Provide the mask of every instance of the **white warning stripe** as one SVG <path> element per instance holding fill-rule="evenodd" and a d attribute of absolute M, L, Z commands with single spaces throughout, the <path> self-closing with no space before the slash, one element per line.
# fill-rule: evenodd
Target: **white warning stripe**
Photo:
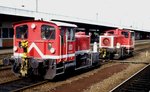
<path fill-rule="evenodd" d="M 121 45 L 121 47 L 134 47 L 134 45 Z"/>
<path fill-rule="evenodd" d="M 75 54 L 70 54 L 66 55 L 57 56 L 51 55 L 44 55 L 40 58 L 47 59 L 58 59 L 71 57 L 75 56 Z M 22 57 L 23 55 L 23 53 L 14 53 L 14 57 Z"/>
<path fill-rule="evenodd" d="M 81 54 L 88 53 L 91 51 L 89 50 L 82 50 L 74 52 L 77 54 Z"/>
<path fill-rule="evenodd" d="M 44 55 L 41 51 L 36 45 L 35 43 L 32 43 L 29 48 L 28 51 L 29 52 L 30 52 L 32 48 L 36 48 L 35 49 L 41 57 L 41 58 L 46 59 L 58 59 L 72 57 L 76 55 L 74 54 L 69 54 L 65 55 L 67 54 L 63 55 L 59 56 L 61 55 L 57 56 L 53 55 Z M 16 57 L 20 57 L 23 56 L 23 53 L 14 53 L 15 58 Z"/>

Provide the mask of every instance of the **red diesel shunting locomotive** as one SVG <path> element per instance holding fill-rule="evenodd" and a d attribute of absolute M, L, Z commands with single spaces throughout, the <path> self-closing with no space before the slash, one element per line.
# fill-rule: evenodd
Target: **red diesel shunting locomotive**
<path fill-rule="evenodd" d="M 63 23 L 64 22 L 47 21 L 36 20 L 32 21 L 25 21 L 19 22 L 14 24 L 14 53 L 12 59 L 11 57 L 11 61 L 14 61 L 13 66 L 13 72 L 19 76 L 25 77 L 23 76 L 38 75 L 42 76 L 46 79 L 52 79 L 57 75 L 62 74 L 68 69 L 78 70 L 78 69 L 90 67 L 99 63 L 99 54 L 98 52 L 94 52 L 90 50 L 90 35 L 85 35 L 85 33 L 83 32 L 79 32 L 75 33 L 76 28 L 77 26 L 73 24 Z"/>
<path fill-rule="evenodd" d="M 134 36 L 134 32 L 132 31 L 120 29 L 113 29 L 115 30 L 111 30 L 105 31 L 107 32 L 103 34 L 105 35 L 101 35 L 99 39 L 100 56 L 100 58 L 109 58 L 118 59 L 123 58 L 130 55 L 133 55 L 134 47 L 134 40 L 135 42 Z"/>

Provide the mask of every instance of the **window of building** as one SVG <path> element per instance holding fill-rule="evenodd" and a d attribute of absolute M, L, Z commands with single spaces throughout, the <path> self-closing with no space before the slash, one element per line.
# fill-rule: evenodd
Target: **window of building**
<path fill-rule="evenodd" d="M 14 31 L 13 28 L 0 28 L 0 38 L 13 38 Z"/>
<path fill-rule="evenodd" d="M 28 35 L 28 26 L 26 25 L 20 25 L 22 26 L 17 26 L 16 29 L 16 38 L 21 39 L 19 38 L 23 39 L 27 39 Z"/>
<path fill-rule="evenodd" d="M 13 38 L 14 31 L 13 28 L 9 28 L 9 38 Z"/>
<path fill-rule="evenodd" d="M 1 29 L 0 27 L 0 39 L 1 37 L 1 33 L 2 35 Z"/>
<path fill-rule="evenodd" d="M 8 28 L 2 28 L 2 38 L 8 38 Z"/>
<path fill-rule="evenodd" d="M 47 25 L 42 25 L 41 28 L 41 35 L 42 39 L 55 39 L 55 28 L 53 26 Z"/>

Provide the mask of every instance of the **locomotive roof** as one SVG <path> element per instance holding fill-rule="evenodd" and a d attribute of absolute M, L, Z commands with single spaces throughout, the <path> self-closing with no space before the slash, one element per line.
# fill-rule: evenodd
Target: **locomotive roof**
<path fill-rule="evenodd" d="M 51 21 L 49 21 L 57 25 L 57 26 L 61 26 L 74 27 L 78 27 L 74 24 L 72 24 L 63 22 Z"/>
<path fill-rule="evenodd" d="M 34 22 L 39 22 L 52 23 L 58 26 L 62 26 L 71 27 L 78 27 L 74 24 L 73 24 L 62 22 L 52 21 L 48 21 L 36 20 L 25 20 L 27 21 L 22 21 L 14 23 L 13 25 L 20 24 L 21 23 Z"/>

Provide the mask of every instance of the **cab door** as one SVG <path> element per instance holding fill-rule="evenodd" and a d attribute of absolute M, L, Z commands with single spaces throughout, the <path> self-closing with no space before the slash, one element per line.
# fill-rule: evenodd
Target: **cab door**
<path fill-rule="evenodd" d="M 123 31 L 120 33 L 124 36 L 122 40 L 122 45 L 126 46 L 127 48 L 129 46 L 130 42 L 129 32 L 127 31 Z"/>
<path fill-rule="evenodd" d="M 61 27 L 60 37 L 61 41 L 60 43 L 61 45 L 61 57 L 63 61 L 72 61 L 76 58 L 74 58 L 75 54 L 75 28 L 67 27 Z"/>
<path fill-rule="evenodd" d="M 27 42 L 28 42 L 29 37 L 28 36 L 29 28 L 27 24 L 23 24 L 19 25 L 16 25 L 15 28 L 15 34 L 14 43 L 14 47 L 18 48 L 19 49 L 14 52 L 19 53 L 25 53 L 23 52 L 27 53 L 27 50 L 23 49 L 24 46 L 21 45 L 23 45 Z M 27 49 L 26 45 L 25 48 Z"/>
<path fill-rule="evenodd" d="M 130 31 L 130 43 L 132 47 L 133 48 L 134 48 L 135 42 L 135 32 L 134 31 Z"/>

